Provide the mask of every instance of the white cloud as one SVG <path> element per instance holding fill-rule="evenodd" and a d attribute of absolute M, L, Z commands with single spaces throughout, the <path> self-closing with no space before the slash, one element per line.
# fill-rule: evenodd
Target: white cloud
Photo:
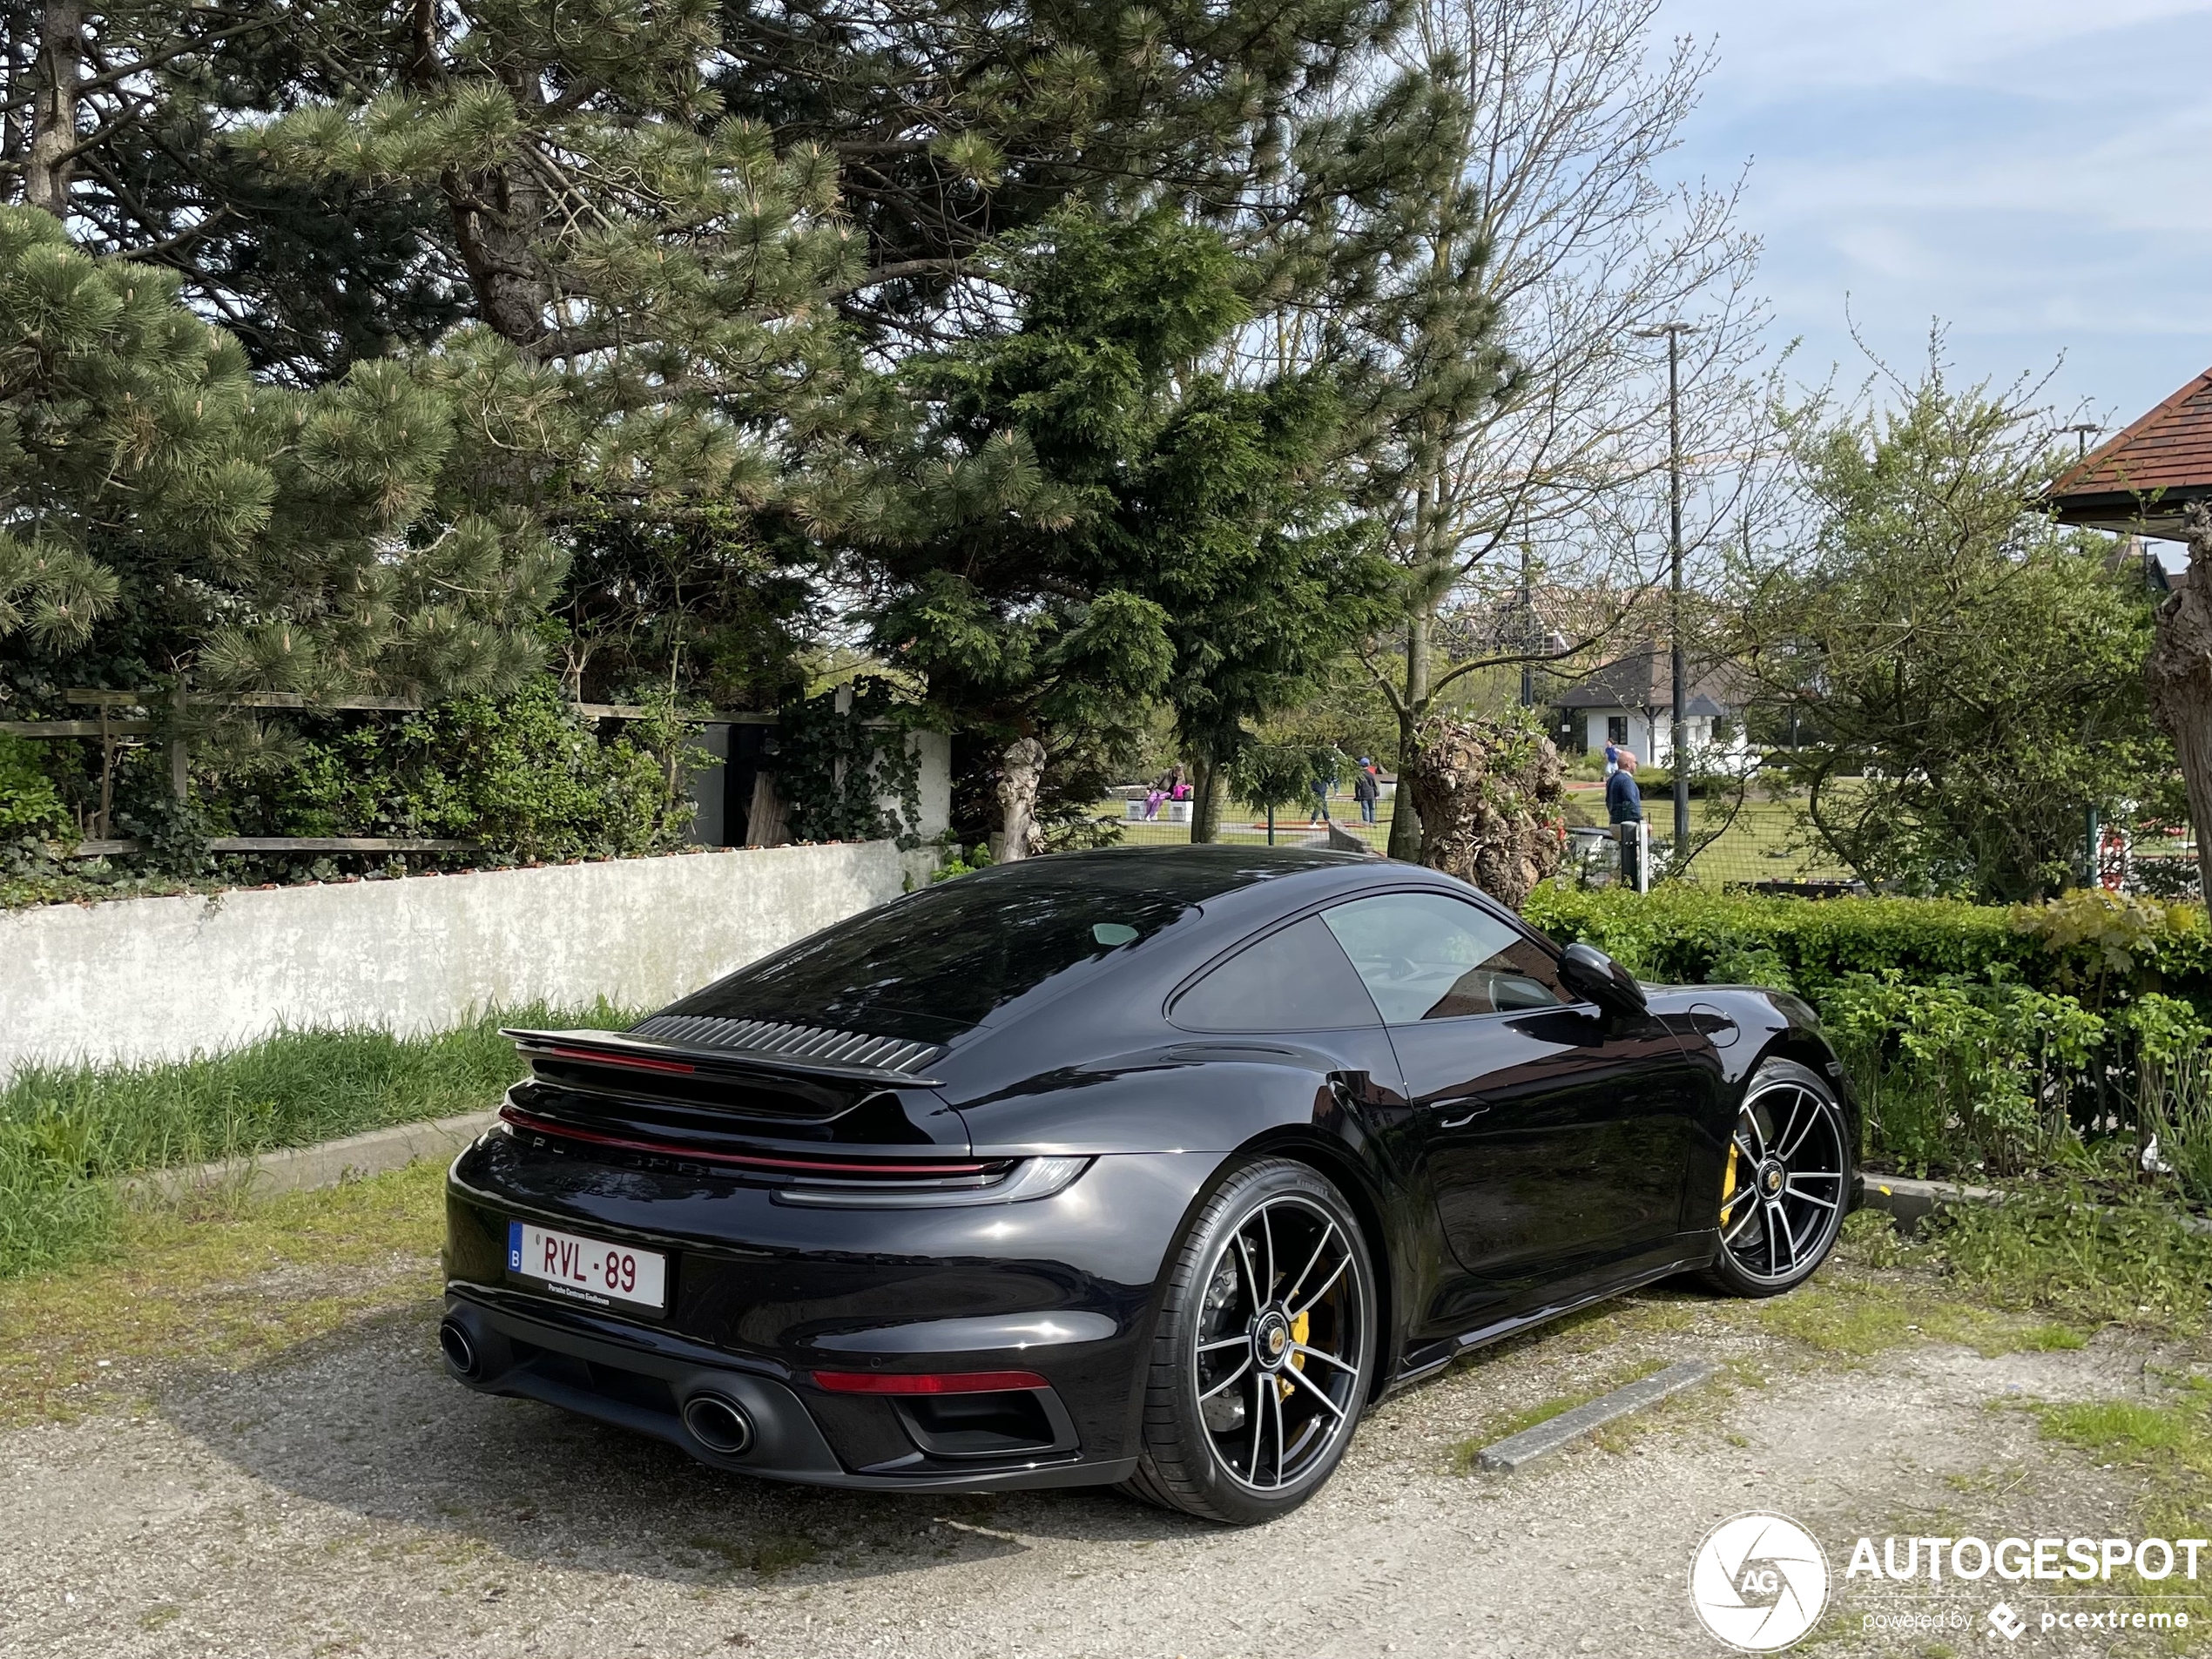
<path fill-rule="evenodd" d="M 1884 85 L 1906 80 L 1982 80 L 2007 60 L 2127 29 L 2212 13 L 2207 0 L 1864 0 L 1858 4 L 1807 3 L 1800 0 L 1675 0 L 1662 12 L 1661 25 L 1670 33 L 1714 37 L 1732 64 L 1763 80 L 1774 76 L 1801 84 Z"/>
<path fill-rule="evenodd" d="M 1744 217 L 1766 244 L 1765 282 L 1781 334 L 1804 336 L 1807 368 L 1836 361 L 1858 373 L 1845 305 L 1868 341 L 1896 362 L 1916 359 L 1932 316 L 1945 320 L 1962 370 L 2002 377 L 2067 356 L 2054 394 L 2129 415 L 2163 396 L 2212 358 L 2212 196 L 2202 184 L 2212 148 L 2212 109 L 2179 88 L 2171 66 L 2212 57 L 2212 0 L 1878 0 L 1846 8 L 1745 0 L 1671 0 L 1659 18 L 1664 31 L 1718 37 L 1722 61 L 1679 158 L 1686 172 L 1719 178 L 1754 157 Z"/>

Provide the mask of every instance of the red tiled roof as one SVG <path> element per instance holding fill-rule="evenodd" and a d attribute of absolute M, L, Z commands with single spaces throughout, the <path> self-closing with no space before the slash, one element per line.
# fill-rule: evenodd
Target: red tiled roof
<path fill-rule="evenodd" d="M 2047 492 L 2054 503 L 2067 497 L 2116 493 L 2144 494 L 2161 489 L 2212 485 L 2212 370 L 2208 370 L 2063 473 Z"/>

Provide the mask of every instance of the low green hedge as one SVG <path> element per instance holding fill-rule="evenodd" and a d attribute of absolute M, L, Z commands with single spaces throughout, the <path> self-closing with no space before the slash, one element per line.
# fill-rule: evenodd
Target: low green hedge
<path fill-rule="evenodd" d="M 1681 983 L 1753 983 L 1795 991 L 1813 1003 L 1851 1072 L 1867 1115 L 1867 1153 L 1880 1163 L 1924 1172 L 2016 1175 L 2074 1163 L 2100 1148 L 2133 1169 L 2155 1138 L 2158 1158 L 2188 1199 L 2212 1202 L 2212 938 L 2201 909 L 2086 892 L 2041 906 L 2006 907 L 1909 899 L 1815 900 L 1724 894 L 1683 885 L 1644 894 L 1546 885 L 1526 905 L 1527 918 L 1560 940 L 1595 943 L 1644 978 Z"/>
<path fill-rule="evenodd" d="M 2117 1009 L 2147 991 L 2182 997 L 2212 1015 L 2212 934 L 2202 907 L 2085 892 L 2039 906 L 1993 907 L 1946 900 L 1889 898 L 1811 900 L 1716 891 L 1690 884 L 1668 885 L 1642 896 L 1621 889 L 1581 889 L 1546 883 L 1524 907 L 1527 920 L 1563 942 L 1586 940 L 1647 979 L 1681 983 L 1757 982 L 1795 990 L 1817 1003 L 1824 990 L 1856 974 L 1892 974 L 1907 982 L 1932 982 L 1946 977 L 2016 981 L 2035 989 L 2073 995 L 2090 1008 Z"/>

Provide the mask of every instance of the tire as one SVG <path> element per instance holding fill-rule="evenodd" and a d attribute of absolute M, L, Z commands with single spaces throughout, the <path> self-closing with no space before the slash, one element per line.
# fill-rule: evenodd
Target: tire
<path fill-rule="evenodd" d="M 1175 1251 L 1147 1365 L 1139 1379 L 1144 1392 L 1137 1470 L 1123 1489 L 1144 1501 L 1227 1525 L 1264 1523 L 1300 1506 L 1330 1478 L 1349 1442 L 1366 1401 L 1377 1345 L 1374 1275 L 1359 1224 L 1338 1188 L 1309 1165 L 1267 1157 L 1234 1168 L 1203 1206 Z"/>
<path fill-rule="evenodd" d="M 1726 1295 L 1757 1298 L 1787 1292 L 1809 1278 L 1832 1249 L 1850 1201 L 1856 1159 L 1851 1123 L 1833 1087 L 1817 1072 L 1796 1062 L 1771 1057 L 1760 1064 L 1747 1084 L 1732 1131 L 1730 1177 L 1724 1180 L 1716 1258 L 1701 1276 L 1706 1284 Z"/>

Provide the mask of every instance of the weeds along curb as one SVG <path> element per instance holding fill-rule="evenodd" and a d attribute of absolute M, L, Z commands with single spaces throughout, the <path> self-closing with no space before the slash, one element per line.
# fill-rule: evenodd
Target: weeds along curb
<path fill-rule="evenodd" d="M 448 1159 L 498 1120 L 496 1110 L 482 1110 L 436 1120 L 398 1125 L 306 1147 L 273 1150 L 250 1157 L 152 1171 L 119 1183 L 125 1197 L 178 1199 L 206 1189 L 244 1188 L 257 1196 L 310 1190 L 398 1170 L 419 1159 Z"/>
<path fill-rule="evenodd" d="M 1996 1205 L 2005 1202 L 2005 1191 L 1990 1187 L 1870 1173 L 1865 1177 L 1863 1207 L 1887 1213 L 1894 1219 L 1899 1231 L 1910 1237 L 1940 1206 L 1960 1204 Z M 2178 1217 L 2187 1231 L 2212 1237 L 2212 1217 L 2184 1216 Z"/>

